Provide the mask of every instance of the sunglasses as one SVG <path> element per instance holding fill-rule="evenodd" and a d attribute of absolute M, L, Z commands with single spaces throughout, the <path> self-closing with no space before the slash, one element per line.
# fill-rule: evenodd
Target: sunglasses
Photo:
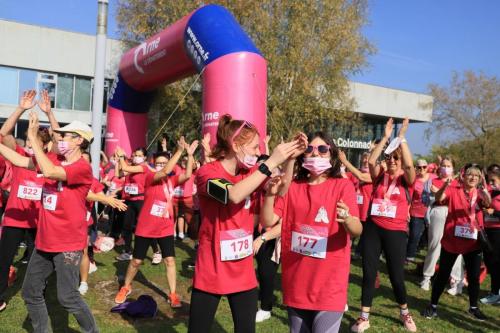
<path fill-rule="evenodd" d="M 396 155 L 392 155 L 393 154 L 389 155 L 384 155 L 385 160 L 390 160 L 391 158 L 395 160 L 396 161 L 400 160 L 398 159 L 400 158 Z"/>
<path fill-rule="evenodd" d="M 416 169 L 423 170 L 424 170 L 428 167 L 426 166 L 416 166 Z"/>
<path fill-rule="evenodd" d="M 309 154 L 314 152 L 315 151 L 316 151 L 321 154 L 325 154 L 329 152 L 330 146 L 331 145 L 308 145 L 305 151 L 305 153 Z"/>
<path fill-rule="evenodd" d="M 231 138 L 231 142 L 234 142 L 234 139 L 240 134 L 241 130 L 245 127 L 249 129 L 253 129 L 254 127 L 254 125 L 249 122 L 245 120 L 240 126 L 234 133 L 232 137 Z"/>

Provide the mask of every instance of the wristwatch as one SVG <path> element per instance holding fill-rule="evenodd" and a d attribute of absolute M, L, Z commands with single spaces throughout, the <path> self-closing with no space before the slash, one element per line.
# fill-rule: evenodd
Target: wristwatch
<path fill-rule="evenodd" d="M 258 170 L 262 173 L 268 177 L 271 177 L 272 173 L 269 169 L 267 165 L 264 163 L 263 163 L 259 165 Z"/>
<path fill-rule="evenodd" d="M 264 244 L 266 242 L 266 238 L 263 233 L 260 237 L 260 238 Z"/>

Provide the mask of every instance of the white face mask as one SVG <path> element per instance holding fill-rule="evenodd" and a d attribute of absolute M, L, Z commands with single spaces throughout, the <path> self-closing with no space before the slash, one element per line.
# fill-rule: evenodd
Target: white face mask
<path fill-rule="evenodd" d="M 244 154 L 243 158 L 241 159 L 237 154 L 237 157 L 239 164 L 243 166 L 244 168 L 249 169 L 253 167 L 257 163 L 258 157 L 254 155 L 251 155 L 247 154 L 245 150 L 243 148 L 242 151 Z"/>
<path fill-rule="evenodd" d="M 155 166 L 156 171 L 160 171 L 165 167 L 161 165 L 156 165 L 158 166 Z"/>
<path fill-rule="evenodd" d="M 137 165 L 142 164 L 145 160 L 145 158 L 140 156 L 134 156 L 133 159 L 133 163 Z"/>

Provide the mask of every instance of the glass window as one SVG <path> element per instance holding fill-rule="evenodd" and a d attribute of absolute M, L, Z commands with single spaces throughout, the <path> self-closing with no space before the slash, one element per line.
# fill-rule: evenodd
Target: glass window
<path fill-rule="evenodd" d="M 18 105 L 18 77 L 19 71 L 18 69 L 5 67 L 0 66 L 0 103 L 7 104 Z"/>
<path fill-rule="evenodd" d="M 22 92 L 29 90 L 36 89 L 37 83 L 37 73 L 36 71 L 21 69 L 19 72 L 19 96 L 20 96 L 24 93 Z"/>
<path fill-rule="evenodd" d="M 39 71 L 37 78 L 37 91 L 39 95 L 39 97 L 42 90 L 47 90 L 51 101 L 51 108 L 55 107 L 56 90 L 57 74 L 41 73 Z"/>
<path fill-rule="evenodd" d="M 61 109 L 73 109 L 73 96 L 74 76 L 70 75 L 64 75 L 59 74 L 57 78 L 57 89 L 56 108 Z"/>
<path fill-rule="evenodd" d="M 74 109 L 76 110 L 90 111 L 91 91 L 91 80 L 86 78 L 76 77 L 75 80 L 75 86 Z"/>

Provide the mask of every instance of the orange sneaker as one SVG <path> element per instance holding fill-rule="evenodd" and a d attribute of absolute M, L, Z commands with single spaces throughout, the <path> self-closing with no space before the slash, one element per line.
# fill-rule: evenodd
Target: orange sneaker
<path fill-rule="evenodd" d="M 179 298 L 177 294 L 173 293 L 172 292 L 169 296 L 169 302 L 171 307 L 174 308 L 180 308 L 182 305 Z"/>
<path fill-rule="evenodd" d="M 128 288 L 124 286 L 122 286 L 115 298 L 115 303 L 117 304 L 121 304 L 125 302 L 127 298 L 131 293 L 132 292 L 132 288 L 129 286 Z"/>
<path fill-rule="evenodd" d="M 13 285 L 17 278 L 17 272 L 14 266 L 10 266 L 8 278 L 8 287 L 11 287 Z"/>

